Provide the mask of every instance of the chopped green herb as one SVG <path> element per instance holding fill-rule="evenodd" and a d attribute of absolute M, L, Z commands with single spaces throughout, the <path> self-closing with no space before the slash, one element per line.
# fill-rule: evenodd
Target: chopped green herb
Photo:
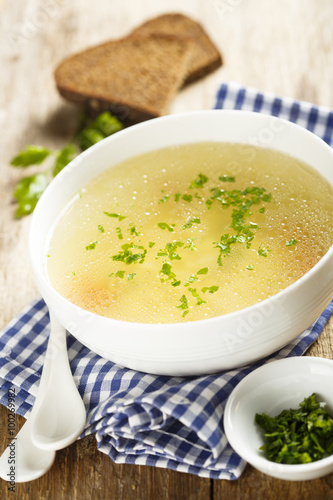
<path fill-rule="evenodd" d="M 131 273 L 127 275 L 127 280 L 129 281 L 133 279 L 136 274 L 137 273 Z"/>
<path fill-rule="evenodd" d="M 314 462 L 333 454 L 333 417 L 317 400 L 317 396 L 315 393 L 303 400 L 296 409 L 283 410 L 280 414 L 275 417 L 271 417 L 264 413 L 255 415 L 255 423 L 262 429 L 265 441 L 264 445 L 260 447 L 268 460 L 278 463 L 291 464 L 297 464 Z"/>
<path fill-rule="evenodd" d="M 120 270 L 115 273 L 115 277 L 119 277 L 119 278 L 123 279 L 125 275 L 125 271 L 124 270 Z"/>
<path fill-rule="evenodd" d="M 184 286 L 186 286 L 186 287 L 195 282 L 199 279 L 198 278 L 195 274 L 193 274 L 184 282 Z"/>
<path fill-rule="evenodd" d="M 188 249 L 192 251 L 197 251 L 197 249 L 194 243 L 194 241 L 198 238 L 191 238 L 187 239 L 187 245 L 184 246 L 185 249 Z"/>
<path fill-rule="evenodd" d="M 93 123 L 92 127 L 97 129 L 106 137 L 112 135 L 117 132 L 123 129 L 122 123 L 114 116 L 109 113 L 111 112 L 104 112 L 98 116 Z"/>
<path fill-rule="evenodd" d="M 99 224 L 101 225 L 98 225 L 98 231 L 100 231 L 102 233 L 106 232 L 105 231 L 103 225 Z"/>
<path fill-rule="evenodd" d="M 140 234 L 140 233 L 133 224 L 132 221 L 129 225 L 129 229 L 128 230 L 132 236 L 139 236 Z"/>
<path fill-rule="evenodd" d="M 297 241 L 296 239 L 292 239 L 288 241 L 287 240 L 286 245 L 287 247 L 292 246 L 293 246 L 297 245 Z"/>
<path fill-rule="evenodd" d="M 147 251 L 143 246 L 136 245 L 133 243 L 128 243 L 121 246 L 122 250 L 119 251 L 118 254 L 111 256 L 113 261 L 120 261 L 126 264 L 138 263 L 141 264 L 144 262 Z M 133 249 L 144 250 L 141 252 L 133 253 Z"/>
<path fill-rule="evenodd" d="M 265 202 L 271 202 L 272 197 L 271 193 L 267 193 L 269 194 L 266 194 L 262 196 L 262 200 Z"/>
<path fill-rule="evenodd" d="M 216 292 L 217 290 L 218 292 L 219 286 L 215 285 L 215 286 L 208 287 L 204 287 L 200 290 L 204 293 L 208 292 L 207 291 L 211 294 Z"/>
<path fill-rule="evenodd" d="M 262 207 L 259 209 L 259 213 L 264 213 L 266 209 L 266 207 Z"/>
<path fill-rule="evenodd" d="M 87 127 L 85 127 L 78 135 L 77 139 L 80 146 L 82 150 L 85 150 L 89 148 L 95 144 L 99 142 L 105 138 L 104 134 L 99 130 L 91 126 Z"/>
<path fill-rule="evenodd" d="M 193 196 L 188 194 L 184 194 L 182 197 L 183 200 L 187 202 L 191 202 L 193 197 Z"/>
<path fill-rule="evenodd" d="M 268 253 L 268 252 L 272 251 L 265 247 L 260 247 L 257 252 L 259 256 L 267 257 Z"/>
<path fill-rule="evenodd" d="M 75 271 L 72 271 L 73 276 L 77 275 L 76 274 Z"/>
<path fill-rule="evenodd" d="M 122 129 L 123 125 L 113 116 L 108 111 L 98 116 L 94 122 L 88 120 L 84 117 L 81 121 L 78 132 L 72 140 L 59 151 L 52 151 L 41 146 L 29 145 L 12 159 L 11 165 L 15 167 L 28 167 L 32 165 L 43 165 L 46 158 L 51 157 L 53 161 L 45 163 L 46 172 L 38 175 L 45 176 L 46 180 L 52 176 L 54 177 L 71 161 L 75 158 L 80 151 L 85 149 L 98 142 L 105 137 Z M 19 205 L 16 214 L 18 218 L 31 213 L 34 209 L 37 203 L 35 193 L 33 197 L 20 195 L 21 201 L 14 192 L 14 197 L 19 201 Z M 24 185 L 25 189 L 30 184 L 32 190 L 36 188 L 36 184 L 41 185 L 40 177 L 34 175 L 22 179 L 18 185 L 19 190 Z M 42 191 L 39 191 L 39 198 Z M 87 126 L 83 128 L 86 122 Z"/>
<path fill-rule="evenodd" d="M 120 227 L 116 227 L 116 231 L 117 233 L 118 239 L 122 240 L 123 238 L 123 236 L 122 231 Z"/>
<path fill-rule="evenodd" d="M 14 198 L 18 201 L 18 206 L 15 214 L 16 218 L 20 218 L 25 215 L 32 213 L 39 199 L 47 186 L 47 178 L 45 174 L 41 173 L 31 176 L 25 177 L 19 181 L 15 188 L 14 194 Z"/>
<path fill-rule="evenodd" d="M 219 177 L 219 180 L 223 182 L 235 182 L 235 177 L 224 175 Z"/>
<path fill-rule="evenodd" d="M 160 269 L 160 274 L 167 276 L 166 280 L 172 280 L 172 284 L 173 283 L 177 282 L 175 273 L 172 270 L 172 265 L 168 262 L 166 260 L 162 266 L 161 271 Z M 165 279 L 161 277 L 160 279 L 162 283 L 163 281 L 164 283 Z"/>
<path fill-rule="evenodd" d="M 204 184 L 208 181 L 208 178 L 204 175 L 200 173 L 198 176 L 198 178 L 191 182 L 190 187 L 189 185 L 190 190 L 192 188 L 203 188 Z M 187 201 L 186 199 L 185 201 Z"/>
<path fill-rule="evenodd" d="M 179 192 L 175 194 L 175 202 L 178 202 L 180 198 L 181 194 L 181 192 L 180 194 Z"/>
<path fill-rule="evenodd" d="M 149 242 L 148 244 L 149 248 L 152 248 L 155 244 L 155 242 Z"/>
<path fill-rule="evenodd" d="M 206 268 L 202 268 L 196 273 L 199 275 L 204 275 L 208 273 L 208 267 L 204 267 Z"/>
<path fill-rule="evenodd" d="M 186 229 L 191 228 L 193 224 L 200 224 L 201 222 L 202 221 L 198 218 L 195 218 L 191 219 L 185 223 L 182 227 L 182 229 Z"/>
<path fill-rule="evenodd" d="M 34 145 L 27 145 L 24 150 L 23 150 L 11 160 L 10 165 L 17 167 L 27 167 L 33 165 L 39 165 L 50 155 L 51 151 L 43 147 Z"/>
<path fill-rule="evenodd" d="M 164 222 L 157 224 L 159 228 L 163 230 L 167 229 L 169 232 L 173 232 L 174 230 L 174 228 L 175 224 L 171 224 L 171 226 Z"/>
<path fill-rule="evenodd" d="M 126 218 L 126 216 L 123 216 L 117 213 L 112 213 L 104 211 L 103 213 L 109 217 L 114 218 L 118 218 L 119 222 L 120 222 Z"/>
<path fill-rule="evenodd" d="M 87 251 L 88 250 L 92 250 L 95 249 L 96 245 L 97 245 L 98 241 L 96 241 L 91 243 L 85 247 Z"/>
<path fill-rule="evenodd" d="M 188 289 L 189 291 L 192 295 L 194 297 L 197 299 L 196 305 L 201 305 L 205 303 L 207 303 L 207 301 L 203 300 L 199 295 L 196 289 L 197 288 L 191 288 L 189 287 Z"/>
<path fill-rule="evenodd" d="M 96 118 L 96 120 L 89 125 L 84 128 L 79 132 L 77 136 L 77 140 L 82 150 L 85 150 L 110 135 L 117 132 L 123 128 L 123 126 L 116 117 L 112 116 L 109 112 L 104 112 Z"/>
<path fill-rule="evenodd" d="M 167 202 L 170 197 L 170 194 L 168 194 L 164 196 L 158 201 L 159 204 Z"/>
<path fill-rule="evenodd" d="M 175 281 L 172 283 L 173 288 L 174 287 L 181 285 L 181 281 L 179 280 Z"/>
<path fill-rule="evenodd" d="M 168 242 L 163 250 L 162 249 L 157 253 L 157 257 L 167 257 L 171 260 L 181 260 L 181 258 L 177 252 L 176 253 L 177 248 L 181 247 L 185 244 L 184 243 L 180 241 L 177 241 L 173 242 Z"/>
<path fill-rule="evenodd" d="M 168 276 L 171 276 L 173 274 L 171 270 L 172 268 L 171 264 L 167 262 L 165 262 L 162 266 L 160 273 L 164 274 Z"/>
<path fill-rule="evenodd" d="M 183 312 L 182 316 L 185 317 L 187 313 L 188 315 L 189 309 L 188 302 L 186 296 L 183 294 L 180 299 L 181 304 L 178 306 L 177 307 L 178 309 L 183 310 Z"/>
<path fill-rule="evenodd" d="M 225 233 L 227 234 L 223 234 L 220 238 L 220 242 L 214 242 L 215 246 L 215 248 L 219 248 L 220 253 L 219 254 L 217 261 L 220 266 L 222 266 L 222 257 L 225 257 L 229 255 L 231 251 L 231 244 L 233 244 L 237 242 L 237 237 L 235 236 L 229 236 L 229 233 Z"/>
<path fill-rule="evenodd" d="M 54 177 L 78 155 L 79 151 L 78 147 L 72 142 L 70 142 L 58 153 L 53 169 L 53 175 Z"/>
<path fill-rule="evenodd" d="M 250 270 L 254 270 L 254 266 L 253 265 L 249 265 L 245 267 L 247 268 L 245 269 Z"/>

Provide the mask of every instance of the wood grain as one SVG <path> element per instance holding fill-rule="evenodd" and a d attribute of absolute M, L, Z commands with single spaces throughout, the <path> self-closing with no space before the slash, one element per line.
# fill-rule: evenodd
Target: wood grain
<path fill-rule="evenodd" d="M 224 56 L 225 65 L 212 75 L 180 92 L 171 108 L 171 113 L 212 108 L 218 83 L 222 80 L 235 81 L 260 89 L 333 107 L 332 83 L 333 79 L 333 2 L 329 0 L 268 0 L 264 2 L 259 0 L 158 0 L 98 0 L 91 2 L 72 0 L 0 0 L 0 232 L 0 329 L 38 294 L 27 255 L 28 218 L 18 221 L 12 219 L 15 209 L 11 193 L 22 172 L 8 167 L 11 157 L 27 143 L 41 144 L 53 148 L 61 147 L 75 130 L 78 114 L 75 108 L 61 100 L 56 91 L 53 79 L 54 66 L 65 56 L 94 44 L 124 35 L 141 22 L 162 12 L 183 12 L 201 21 L 217 44 Z M 109 458 L 96 450 L 95 438 L 91 436 L 58 453 L 55 464 L 45 476 L 31 483 L 17 484 L 15 494 L 8 492 L 5 481 L 0 482 L 0 498 L 41 499 L 91 499 L 141 500 L 266 499 L 333 499 L 333 475 L 309 482 L 286 482 L 269 478 L 249 467 L 238 481 L 214 481 L 172 471 L 147 467 L 113 464 Z M 320 338 L 307 353 L 333 359 L 332 318 Z M 7 409 L 0 407 L 0 452 L 5 448 Z M 25 419 L 17 417 L 18 427 Z"/>

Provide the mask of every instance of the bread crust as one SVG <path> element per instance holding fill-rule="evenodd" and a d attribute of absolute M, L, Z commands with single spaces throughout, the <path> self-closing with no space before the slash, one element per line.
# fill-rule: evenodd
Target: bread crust
<path fill-rule="evenodd" d="M 151 33 L 146 35 L 134 34 L 119 40 L 107 42 L 88 49 L 64 60 L 55 70 L 55 78 L 58 90 L 62 96 L 93 111 L 97 114 L 108 109 L 126 123 L 134 123 L 152 118 L 167 113 L 169 105 L 176 92 L 182 85 L 186 76 L 193 46 L 192 41 L 186 37 L 176 37 L 172 35 Z"/>
<path fill-rule="evenodd" d="M 147 21 L 133 31 L 132 34 L 139 34 L 160 33 L 171 34 L 175 36 L 185 36 L 191 39 L 194 44 L 192 55 L 189 65 L 189 69 L 184 82 L 185 85 L 202 78 L 221 66 L 223 62 L 222 57 L 216 47 L 200 24 L 187 16 L 179 13 L 169 13 L 151 19 Z"/>
<path fill-rule="evenodd" d="M 55 70 L 55 81 L 60 94 L 66 99 L 84 107 L 90 115 L 94 116 L 106 110 L 116 115 L 124 124 L 128 125 L 166 114 L 172 99 L 180 88 L 203 77 L 221 65 L 222 61 L 221 55 L 200 24 L 182 14 L 172 13 L 150 19 L 130 33 L 127 37 L 97 45 L 65 59 Z"/>

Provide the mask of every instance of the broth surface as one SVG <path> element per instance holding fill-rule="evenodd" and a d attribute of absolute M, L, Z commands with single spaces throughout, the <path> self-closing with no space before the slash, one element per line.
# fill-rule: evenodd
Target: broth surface
<path fill-rule="evenodd" d="M 54 288 L 70 301 L 87 310 L 116 319 L 144 323 L 168 323 L 199 320 L 239 310 L 272 296 L 297 280 L 317 263 L 333 243 L 333 191 L 329 183 L 307 165 L 293 158 L 269 149 L 251 147 L 251 152 L 246 145 L 213 142 L 170 147 L 135 157 L 107 170 L 93 180 L 71 200 L 55 224 L 48 244 L 46 262 L 48 276 Z"/>

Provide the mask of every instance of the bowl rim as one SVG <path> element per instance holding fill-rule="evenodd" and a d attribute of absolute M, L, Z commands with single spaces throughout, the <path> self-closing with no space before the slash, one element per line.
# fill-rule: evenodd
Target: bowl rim
<path fill-rule="evenodd" d="M 30 258 L 35 276 L 47 286 L 53 298 L 74 309 L 78 312 L 83 311 L 93 317 L 104 320 L 115 325 L 122 324 L 138 325 L 148 330 L 166 330 L 175 325 L 179 328 L 184 328 L 194 323 L 208 325 L 220 318 L 232 318 L 241 314 L 246 314 L 249 309 L 255 311 L 263 309 L 268 303 L 279 300 L 282 296 L 292 292 L 298 288 L 311 276 L 324 266 L 333 257 L 333 244 L 315 265 L 296 281 L 281 291 L 259 302 L 233 312 L 200 320 L 168 323 L 146 323 L 130 322 L 123 320 L 110 318 L 84 309 L 71 302 L 56 291 L 48 279 L 46 273 L 41 272 L 41 268 L 35 262 L 33 249 L 34 247 L 33 236 L 39 213 L 51 190 L 59 189 L 61 185 L 71 173 L 85 158 L 92 155 L 107 143 L 112 143 L 119 135 L 132 134 L 134 130 L 150 127 L 158 122 L 181 120 L 189 116 L 214 115 L 218 114 L 251 116 L 254 120 L 274 119 L 303 134 L 319 144 L 331 154 L 333 159 L 333 149 L 317 135 L 303 127 L 288 120 L 270 115 L 253 111 L 216 109 L 192 111 L 168 115 L 148 120 L 126 128 L 104 139 L 82 152 L 67 165 L 51 182 L 47 187 L 37 204 L 33 214 L 30 226 L 28 243 Z M 154 148 L 148 150 L 154 151 Z"/>
<path fill-rule="evenodd" d="M 325 358 L 317 356 L 308 356 L 292 356 L 276 360 L 273 360 L 263 364 L 248 374 L 238 383 L 229 396 L 226 405 L 223 417 L 224 428 L 230 445 L 234 450 L 243 459 L 261 471 L 273 471 L 277 473 L 285 473 L 291 476 L 300 472 L 309 472 L 321 469 L 329 465 L 333 465 L 333 454 L 316 461 L 302 464 L 286 464 L 274 462 L 269 460 L 262 455 L 258 454 L 259 450 L 255 450 L 247 446 L 237 446 L 237 449 L 233 447 L 231 433 L 228 420 L 231 420 L 234 407 L 237 403 L 238 392 L 245 386 L 251 382 L 252 378 L 257 378 L 259 373 L 265 371 L 269 365 L 295 365 L 295 368 L 301 365 L 306 366 L 312 363 L 319 365 L 329 365 L 333 372 L 333 360 L 329 358 Z M 267 384 L 267 378 L 264 382 Z M 269 383 L 271 379 L 268 380 Z"/>

